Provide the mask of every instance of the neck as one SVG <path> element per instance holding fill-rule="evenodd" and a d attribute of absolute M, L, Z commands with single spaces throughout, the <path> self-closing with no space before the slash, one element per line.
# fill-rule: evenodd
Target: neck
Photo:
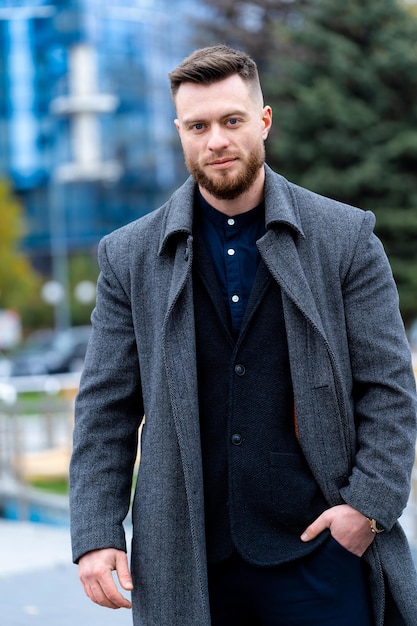
<path fill-rule="evenodd" d="M 245 192 L 236 198 L 231 200 L 226 200 L 218 199 L 202 187 L 199 187 L 200 192 L 204 199 L 214 208 L 225 215 L 232 216 L 249 211 L 262 202 L 264 194 L 264 188 L 265 172 L 263 167 L 260 171 L 259 175 L 251 187 Z"/>

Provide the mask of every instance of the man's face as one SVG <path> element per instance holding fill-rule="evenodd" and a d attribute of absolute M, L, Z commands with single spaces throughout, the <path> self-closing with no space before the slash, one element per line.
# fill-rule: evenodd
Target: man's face
<path fill-rule="evenodd" d="M 175 123 L 179 132 L 187 167 L 199 186 L 209 192 L 214 198 L 222 200 L 232 200 L 249 190 L 258 178 L 262 175 L 265 155 L 264 142 L 270 129 L 272 116 L 270 107 L 263 107 L 261 95 L 255 94 L 248 85 L 237 74 L 226 79 L 207 86 L 188 82 L 181 85 L 175 99 L 177 115 Z"/>

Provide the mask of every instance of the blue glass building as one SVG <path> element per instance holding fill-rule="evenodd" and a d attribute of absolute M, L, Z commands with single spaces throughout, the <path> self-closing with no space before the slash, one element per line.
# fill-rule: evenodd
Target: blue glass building
<path fill-rule="evenodd" d="M 192 16 L 202 9 L 196 0 L 141 0 L 7 0 L 0 5 L 0 176 L 9 179 L 22 200 L 26 213 L 28 233 L 24 244 L 35 265 L 47 273 L 54 247 L 64 245 L 68 252 L 93 250 L 101 236 L 158 206 L 186 176 L 176 131 L 173 124 L 174 112 L 170 98 L 167 74 L 192 48 Z"/>

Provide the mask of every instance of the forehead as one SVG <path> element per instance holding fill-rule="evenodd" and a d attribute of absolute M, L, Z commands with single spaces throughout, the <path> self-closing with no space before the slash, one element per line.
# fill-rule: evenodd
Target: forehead
<path fill-rule="evenodd" d="M 236 109 L 251 109 L 254 105 L 254 101 L 250 94 L 250 87 L 248 83 L 242 80 L 240 76 L 236 74 L 225 79 L 208 85 L 186 82 L 181 84 L 175 98 L 175 103 L 177 114 L 179 118 L 202 118 L 208 115 L 220 115 L 229 113 Z"/>

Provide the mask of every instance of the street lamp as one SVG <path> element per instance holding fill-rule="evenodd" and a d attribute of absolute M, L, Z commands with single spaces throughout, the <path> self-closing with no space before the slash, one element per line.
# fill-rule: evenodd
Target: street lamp
<path fill-rule="evenodd" d="M 97 85 L 97 62 L 93 46 L 85 42 L 77 42 L 70 45 L 69 52 L 69 92 L 67 96 L 56 98 L 51 104 L 50 110 L 53 115 L 69 117 L 70 121 L 70 133 L 72 148 L 72 161 L 55 166 L 50 180 L 49 199 L 50 242 L 53 280 L 49 282 L 60 289 L 60 297 L 55 291 L 52 295 L 55 312 L 55 327 L 60 328 L 68 327 L 71 322 L 69 300 L 67 236 L 64 208 L 65 204 L 62 194 L 62 186 L 69 183 L 86 182 L 116 182 L 121 174 L 121 169 L 117 161 L 102 161 L 101 154 L 100 136 L 98 115 L 116 110 L 119 101 L 113 94 L 100 94 Z M 59 9 L 52 5 L 32 7 L 22 6 L 0 8 L 0 20 L 8 21 L 52 18 L 59 13 Z"/>
<path fill-rule="evenodd" d="M 117 97 L 112 94 L 98 93 L 97 62 L 95 51 L 91 44 L 84 42 L 73 45 L 69 52 L 69 94 L 55 99 L 51 104 L 51 112 L 58 116 L 68 116 L 71 120 L 71 140 L 73 161 L 59 165 L 55 170 L 55 178 L 59 183 L 102 181 L 113 182 L 119 179 L 121 172 L 120 164 L 116 161 L 103 161 L 101 157 L 101 147 L 98 115 L 112 112 L 117 108 L 119 101 Z"/>
<path fill-rule="evenodd" d="M 101 182 L 117 182 L 122 172 L 117 161 L 103 161 L 101 157 L 101 145 L 98 115 L 112 112 L 118 107 L 118 98 L 111 94 L 98 93 L 97 62 L 95 51 L 91 44 L 84 42 L 78 42 L 71 45 L 69 52 L 69 95 L 59 97 L 51 102 L 50 110 L 53 115 L 68 117 L 70 121 L 70 133 L 72 152 L 72 161 L 60 164 L 55 168 L 50 186 L 50 221 L 54 271 L 54 279 L 64 284 L 66 297 L 56 305 L 56 327 L 67 328 L 70 324 L 67 241 L 65 219 L 63 212 L 62 189 L 64 185 L 83 182 L 92 183 Z"/>

